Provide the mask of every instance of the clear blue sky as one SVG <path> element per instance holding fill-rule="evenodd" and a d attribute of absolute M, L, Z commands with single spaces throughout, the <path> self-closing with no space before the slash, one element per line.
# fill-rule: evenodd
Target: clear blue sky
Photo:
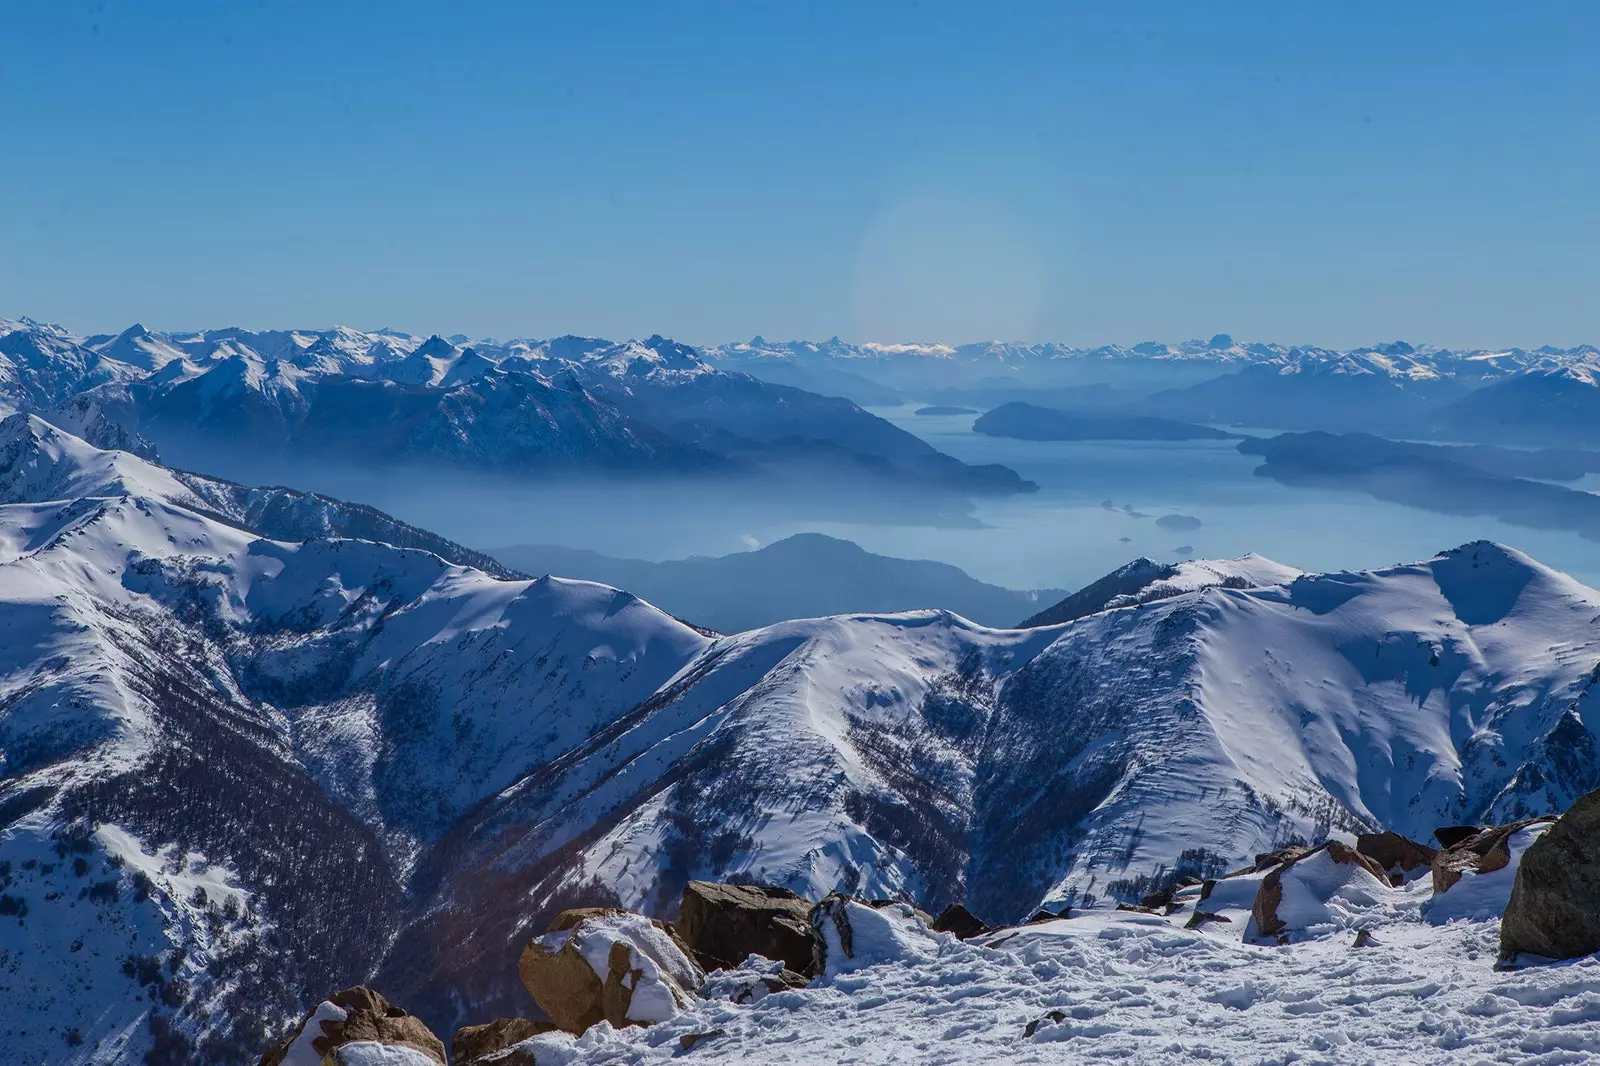
<path fill-rule="evenodd" d="M 1600 74 L 1600 4 L 1420 4 L 458 3 L 60 3 L 8 4 L 0 15 L 0 315 L 31 314 L 89 333 L 141 320 L 153 328 L 332 324 L 501 335 L 667 333 L 698 344 L 753 335 L 959 341 L 995 337 L 1092 343 L 1232 333 L 1241 338 L 1346 345 L 1395 338 L 1458 345 L 1600 342 Z"/>

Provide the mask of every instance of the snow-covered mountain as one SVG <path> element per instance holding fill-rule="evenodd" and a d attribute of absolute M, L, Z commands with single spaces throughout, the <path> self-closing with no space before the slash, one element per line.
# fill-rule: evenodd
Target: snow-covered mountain
<path fill-rule="evenodd" d="M 412 462 L 528 476 L 598 471 L 639 475 L 718 475 L 805 480 L 820 476 L 845 484 L 935 496 L 1030 491 L 1035 487 L 1003 466 L 964 464 L 846 400 L 809 393 L 716 365 L 697 350 L 658 336 L 619 343 L 570 335 L 539 342 L 420 338 L 390 331 L 225 329 L 162 335 L 136 325 L 115 336 L 76 338 L 61 328 L 25 321 L 0 324 L 0 388 L 0 407 L 61 415 L 66 427 L 89 433 L 100 443 L 165 453 L 180 463 L 221 473 L 248 467 L 256 477 L 290 475 L 306 459 L 376 467 Z"/>
<path fill-rule="evenodd" d="M 521 1001 L 513 961 L 528 931 L 565 904 L 613 901 L 667 915 L 687 878 L 761 878 L 816 896 L 840 886 L 867 896 L 905 895 L 932 909 L 959 897 L 989 920 L 1025 917 L 1042 901 L 1126 898 L 1179 871 L 1214 872 L 1285 841 L 1380 825 L 1423 837 L 1436 825 L 1560 810 L 1596 781 L 1591 688 L 1600 659 L 1600 595 L 1511 550 L 1483 542 L 1383 572 L 1299 576 L 1261 560 L 1189 565 L 1065 625 L 997 631 L 940 611 L 811 619 L 710 638 L 616 588 L 555 578 L 503 581 L 424 551 L 350 539 L 274 540 L 249 530 L 251 489 L 217 489 L 123 453 L 106 453 L 26 415 L 0 424 L 0 737 L 0 907 L 0 942 L 15 994 L 0 1033 L 28 1061 L 92 1062 L 163 1041 L 174 1061 L 245 1062 L 275 1025 L 337 987 L 370 977 L 442 1030 L 463 1014 L 508 1013 Z"/>

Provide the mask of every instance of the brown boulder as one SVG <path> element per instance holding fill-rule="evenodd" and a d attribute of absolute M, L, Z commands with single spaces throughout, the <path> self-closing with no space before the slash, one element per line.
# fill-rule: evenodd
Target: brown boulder
<path fill-rule="evenodd" d="M 483 1057 L 511 1046 L 521 1041 L 556 1028 L 553 1023 L 522 1018 L 502 1018 L 488 1023 L 465 1026 L 457 1030 L 451 1042 L 451 1056 L 456 1066 L 471 1066 Z"/>
<path fill-rule="evenodd" d="M 1318 847 L 1290 859 L 1266 875 L 1259 887 L 1252 905 L 1252 915 L 1258 932 L 1265 936 L 1276 936 L 1287 931 L 1288 925 L 1277 913 L 1283 897 L 1282 882 L 1285 876 L 1292 876 L 1296 866 L 1324 853 L 1334 863 L 1363 871 L 1388 888 L 1388 880 L 1385 873 L 1375 861 L 1339 841 L 1330 840 Z"/>
<path fill-rule="evenodd" d="M 988 931 L 989 927 L 960 903 L 952 903 L 943 910 L 931 926 L 934 931 L 951 933 L 959 939 L 965 940 Z"/>
<path fill-rule="evenodd" d="M 811 904 L 789 890 L 778 887 L 691 881 L 684 889 L 676 930 L 702 967 L 709 969 L 732 969 L 753 953 L 784 963 L 787 968 L 801 972 L 809 971 L 814 957 L 810 916 Z"/>
<path fill-rule="evenodd" d="M 1397 870 L 1407 873 L 1430 867 L 1437 850 L 1396 833 L 1386 831 L 1372 834 L 1362 834 L 1357 837 L 1356 851 L 1374 860 L 1386 873 Z"/>
<path fill-rule="evenodd" d="M 1500 938 L 1502 957 L 1508 959 L 1521 952 L 1553 958 L 1572 958 L 1600 952 L 1600 790 L 1582 795 L 1544 834 L 1523 852 L 1515 876 L 1511 895 L 1502 919 Z"/>
<path fill-rule="evenodd" d="M 369 1041 L 409 1048 L 444 1066 L 448 1062 L 443 1042 L 420 1021 L 369 988 L 356 986 L 333 994 L 300 1023 L 285 1041 L 267 1051 L 261 1060 L 261 1066 L 278 1066 L 294 1053 L 297 1060 L 315 1056 L 323 1062 L 339 1063 L 338 1049 L 349 1043 Z"/>
<path fill-rule="evenodd" d="M 1431 863 L 1433 890 L 1436 894 L 1445 892 L 1459 880 L 1464 872 L 1488 873 L 1506 867 L 1510 860 L 1508 841 L 1512 834 L 1532 824 L 1551 821 L 1551 817 L 1541 817 L 1484 829 L 1438 852 Z"/>
<path fill-rule="evenodd" d="M 555 929 L 530 942 L 518 960 L 518 975 L 538 1005 L 560 1029 L 577 1035 L 604 1019 L 615 1027 L 652 1024 L 679 1013 L 690 1004 L 703 976 L 666 928 L 646 917 L 623 911 L 603 910 L 568 919 L 569 911 L 557 918 L 563 929 Z"/>

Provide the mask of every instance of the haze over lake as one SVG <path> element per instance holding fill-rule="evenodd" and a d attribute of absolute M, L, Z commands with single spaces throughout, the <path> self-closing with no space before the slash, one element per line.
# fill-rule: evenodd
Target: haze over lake
<path fill-rule="evenodd" d="M 400 470 L 389 474 L 308 471 L 300 483 L 369 503 L 478 549 L 517 543 L 558 543 L 619 556 L 658 560 L 743 551 L 806 530 L 851 540 L 878 554 L 950 562 L 983 581 L 1015 588 L 1080 587 L 1140 554 L 1164 561 L 1259 554 L 1310 571 L 1381 567 L 1430 557 L 1442 549 L 1480 538 L 1518 547 L 1588 583 L 1600 582 L 1600 546 L 1571 533 L 1514 526 L 1491 518 L 1448 516 L 1378 500 L 1361 493 L 1292 487 L 1253 474 L 1261 457 L 1238 453 L 1235 441 L 1026 441 L 972 433 L 973 415 L 918 415 L 920 401 L 869 409 L 965 462 L 1005 464 L 1040 485 L 1038 493 L 976 500 L 971 513 L 953 512 L 927 523 L 819 519 L 814 500 L 785 500 L 700 481 L 638 482 L 598 480 L 553 486 L 497 481 L 490 490 L 469 478 L 423 479 Z M 1193 516 L 1202 522 L 1197 529 L 1163 529 L 1155 519 L 1169 515 Z M 836 512 L 869 514 L 873 501 L 836 500 Z"/>

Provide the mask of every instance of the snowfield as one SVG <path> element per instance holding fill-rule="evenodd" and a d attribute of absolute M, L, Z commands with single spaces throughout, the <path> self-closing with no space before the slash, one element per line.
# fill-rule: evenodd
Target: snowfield
<path fill-rule="evenodd" d="M 830 972 L 805 989 L 773 993 L 747 1005 L 713 1001 L 650 1029 L 614 1030 L 604 1022 L 579 1038 L 553 1033 L 525 1042 L 539 1063 L 595 1065 L 676 1061 L 684 1036 L 723 1031 L 693 1044 L 692 1061 L 705 1063 L 828 1064 L 1081 1063 L 1086 1062 L 1276 1064 L 1583 1063 L 1600 1056 L 1600 957 L 1502 972 L 1494 969 L 1499 921 L 1456 921 L 1439 928 L 1424 923 L 1418 911 L 1429 890 L 1424 878 L 1373 925 L 1374 941 L 1357 949 L 1348 930 L 1285 946 L 1255 946 L 1240 941 L 1237 925 L 1207 925 L 1204 932 L 1181 929 L 1184 918 L 1102 911 L 1005 932 L 984 945 L 918 929 L 913 920 L 878 912 L 883 925 L 861 965 Z"/>

